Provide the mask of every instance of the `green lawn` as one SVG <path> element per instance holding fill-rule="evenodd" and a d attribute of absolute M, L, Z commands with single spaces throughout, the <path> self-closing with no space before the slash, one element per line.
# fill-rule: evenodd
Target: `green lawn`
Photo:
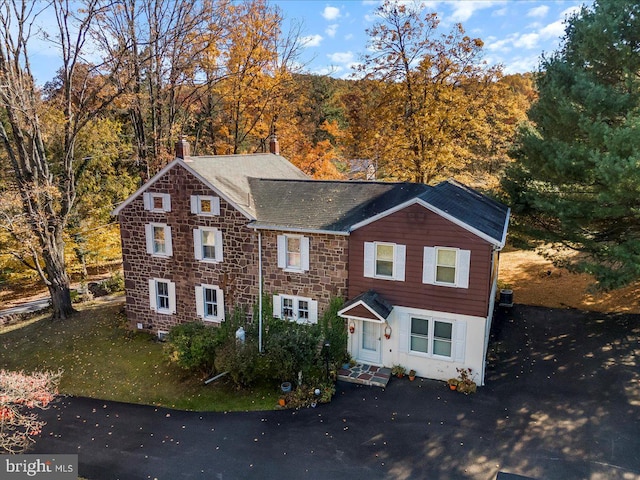
<path fill-rule="evenodd" d="M 261 386 L 250 390 L 237 390 L 231 383 L 222 379 L 205 386 L 202 379 L 187 373 L 168 363 L 163 354 L 163 345 L 149 335 L 126 330 L 121 301 L 114 303 L 96 303 L 77 307 L 80 311 L 69 319 L 62 321 L 53 321 L 45 317 L 26 322 L 18 328 L 0 330 L 0 368 L 30 372 L 37 370 L 63 370 L 59 393 L 65 394 L 199 411 L 229 411 L 273 409 L 278 399 L 278 390 L 276 385 Z"/>

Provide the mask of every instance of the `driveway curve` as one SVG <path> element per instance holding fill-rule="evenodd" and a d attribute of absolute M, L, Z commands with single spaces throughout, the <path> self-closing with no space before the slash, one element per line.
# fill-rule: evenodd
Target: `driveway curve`
<path fill-rule="evenodd" d="M 48 423 L 33 453 L 78 453 L 80 475 L 91 480 L 262 479 L 460 479 L 489 480 L 504 472 L 548 480 L 595 479 L 640 479 L 640 317 L 636 315 L 609 315 L 571 310 L 556 310 L 516 305 L 512 310 L 500 311 L 495 319 L 488 362 L 487 385 L 470 397 L 448 390 L 442 381 L 393 379 L 385 389 L 340 383 L 333 401 L 314 409 L 223 413 L 190 412 L 65 396 L 42 415 Z"/>

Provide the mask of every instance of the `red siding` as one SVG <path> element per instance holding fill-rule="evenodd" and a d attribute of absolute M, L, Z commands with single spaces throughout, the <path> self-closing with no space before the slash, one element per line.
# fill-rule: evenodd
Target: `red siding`
<path fill-rule="evenodd" d="M 351 232 L 349 248 L 349 299 L 371 289 L 375 290 L 393 305 L 425 309 L 477 316 L 487 316 L 491 276 L 491 257 L 492 245 L 463 228 L 419 205 L 412 205 L 404 209 Z M 464 289 L 422 284 L 423 250 L 425 246 L 439 246 L 459 248 L 471 251 L 469 289 Z M 404 282 L 369 278 L 364 278 L 364 242 L 382 241 L 406 245 L 406 269 Z"/>
<path fill-rule="evenodd" d="M 362 305 L 357 305 L 342 314 L 346 316 L 351 316 L 353 317 L 370 319 L 379 321 L 380 319 L 364 306 Z"/>

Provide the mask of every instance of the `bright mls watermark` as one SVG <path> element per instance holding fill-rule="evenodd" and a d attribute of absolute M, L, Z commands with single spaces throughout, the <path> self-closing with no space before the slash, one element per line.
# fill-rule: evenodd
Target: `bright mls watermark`
<path fill-rule="evenodd" d="M 43 480 L 77 480 L 78 476 L 78 454 L 63 454 L 59 455 L 45 454 L 20 454 L 18 455 L 0 455 L 0 480 L 36 479 Z"/>

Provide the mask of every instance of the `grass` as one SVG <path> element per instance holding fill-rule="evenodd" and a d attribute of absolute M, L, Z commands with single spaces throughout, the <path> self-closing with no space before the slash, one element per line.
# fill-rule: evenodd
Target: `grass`
<path fill-rule="evenodd" d="M 229 382 L 222 379 L 205 386 L 202 379 L 169 363 L 163 353 L 163 345 L 148 334 L 127 330 L 121 302 L 115 304 L 96 303 L 78 307 L 79 313 L 64 321 L 54 321 L 45 316 L 0 331 L 0 368 L 30 372 L 38 370 L 63 370 L 59 393 L 70 395 L 198 411 L 240 411 L 273 409 L 278 399 L 278 390 L 276 385 L 265 385 L 249 390 L 238 390 Z"/>

